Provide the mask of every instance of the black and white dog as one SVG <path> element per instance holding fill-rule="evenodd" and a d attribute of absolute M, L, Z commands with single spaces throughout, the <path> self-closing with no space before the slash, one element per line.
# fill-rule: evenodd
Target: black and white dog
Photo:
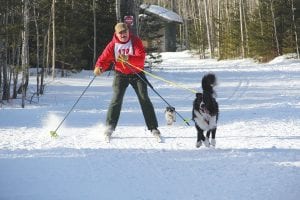
<path fill-rule="evenodd" d="M 211 73 L 205 75 L 202 79 L 202 85 L 203 93 L 197 93 L 193 105 L 192 119 L 194 120 L 197 131 L 197 138 L 196 147 L 199 148 L 203 142 L 206 147 L 212 146 L 215 147 L 216 143 L 215 137 L 216 135 L 218 117 L 219 113 L 219 109 L 218 104 L 215 97 L 216 93 L 215 94 L 214 88 L 217 84 L 217 80 L 215 75 Z M 206 138 L 204 135 L 204 131 L 206 131 Z M 211 134 L 211 140 L 209 140 Z"/>

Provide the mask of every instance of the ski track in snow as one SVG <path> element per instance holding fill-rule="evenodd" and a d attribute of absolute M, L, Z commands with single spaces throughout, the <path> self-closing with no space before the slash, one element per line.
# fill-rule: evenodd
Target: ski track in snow
<path fill-rule="evenodd" d="M 212 59 L 199 60 L 187 52 L 163 53 L 163 63 L 151 73 L 191 88 L 201 91 L 201 77 L 208 72 L 215 72 L 218 78 L 217 97 L 221 111 L 217 134 L 217 148 L 195 148 L 196 133 L 192 120 L 187 127 L 179 117 L 173 126 L 166 126 L 164 118 L 165 103 L 149 89 L 149 93 L 154 104 L 163 138 L 163 143 L 157 143 L 145 126 L 135 92 L 129 87 L 125 97 L 119 123 L 110 143 L 105 143 L 102 134 L 108 105 L 110 101 L 112 76 L 104 75 L 96 79 L 58 131 L 59 136 L 56 140 L 50 137 L 49 132 L 55 129 L 92 78 L 92 71 L 85 71 L 78 74 L 48 82 L 45 95 L 41 96 L 38 103 L 29 105 L 24 109 L 20 109 L 18 99 L 6 104 L 0 109 L 0 200 L 17 199 L 23 200 L 82 199 L 138 199 L 144 200 L 155 199 L 190 200 L 207 199 L 226 200 L 241 199 L 252 200 L 281 199 L 296 200 L 300 195 L 300 61 L 279 57 L 267 64 L 257 64 L 250 60 L 217 61 Z M 191 110 L 194 94 L 147 76 L 156 90 L 188 120 L 191 116 Z M 29 82 L 34 83 L 34 75 Z"/>

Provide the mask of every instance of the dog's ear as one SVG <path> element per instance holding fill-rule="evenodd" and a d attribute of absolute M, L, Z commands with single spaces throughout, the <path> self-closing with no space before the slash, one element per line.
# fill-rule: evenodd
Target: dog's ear
<path fill-rule="evenodd" d="M 208 75 L 209 79 L 211 83 L 212 88 L 213 87 L 217 85 L 217 79 L 215 75 L 216 74 L 211 73 L 209 74 Z"/>
<path fill-rule="evenodd" d="M 196 98 L 200 99 L 201 98 L 202 100 L 202 93 L 196 93 Z"/>
<path fill-rule="evenodd" d="M 167 108 L 166 106 L 166 111 L 173 112 L 175 111 L 175 107 L 169 106 Z"/>

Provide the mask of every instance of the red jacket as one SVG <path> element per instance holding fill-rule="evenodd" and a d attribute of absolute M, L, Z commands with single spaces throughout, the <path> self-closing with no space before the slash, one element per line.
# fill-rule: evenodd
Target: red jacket
<path fill-rule="evenodd" d="M 95 67 L 100 67 L 102 68 L 102 72 L 107 71 L 109 68 L 111 63 L 115 63 L 115 70 L 122 73 L 127 74 L 133 74 L 142 71 L 138 69 L 144 69 L 145 55 L 145 50 L 141 40 L 136 36 L 130 34 L 130 38 L 128 42 L 124 43 L 120 42 L 116 35 L 114 34 L 113 38 L 106 47 L 102 53 L 98 58 L 97 63 L 96 61 Z M 124 64 L 126 63 L 117 62 L 116 59 L 117 57 L 120 52 L 122 52 L 122 54 L 128 55 L 128 61 L 126 61 L 132 65 L 132 66 Z M 125 47 L 131 46 L 130 51 L 128 47 L 128 49 L 122 49 L 123 45 L 128 45 Z"/>

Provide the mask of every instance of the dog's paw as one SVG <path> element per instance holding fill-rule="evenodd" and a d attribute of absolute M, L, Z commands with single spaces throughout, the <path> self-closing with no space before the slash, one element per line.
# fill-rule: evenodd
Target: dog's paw
<path fill-rule="evenodd" d="M 204 141 L 204 143 L 205 147 L 209 148 L 210 146 L 209 138 L 206 137 Z"/>
<path fill-rule="evenodd" d="M 201 141 L 197 141 L 196 144 L 196 148 L 197 148 L 201 147 L 202 143 Z"/>
<path fill-rule="evenodd" d="M 215 139 L 211 139 L 211 142 L 210 143 L 213 148 L 215 148 L 216 144 L 216 140 Z"/>

